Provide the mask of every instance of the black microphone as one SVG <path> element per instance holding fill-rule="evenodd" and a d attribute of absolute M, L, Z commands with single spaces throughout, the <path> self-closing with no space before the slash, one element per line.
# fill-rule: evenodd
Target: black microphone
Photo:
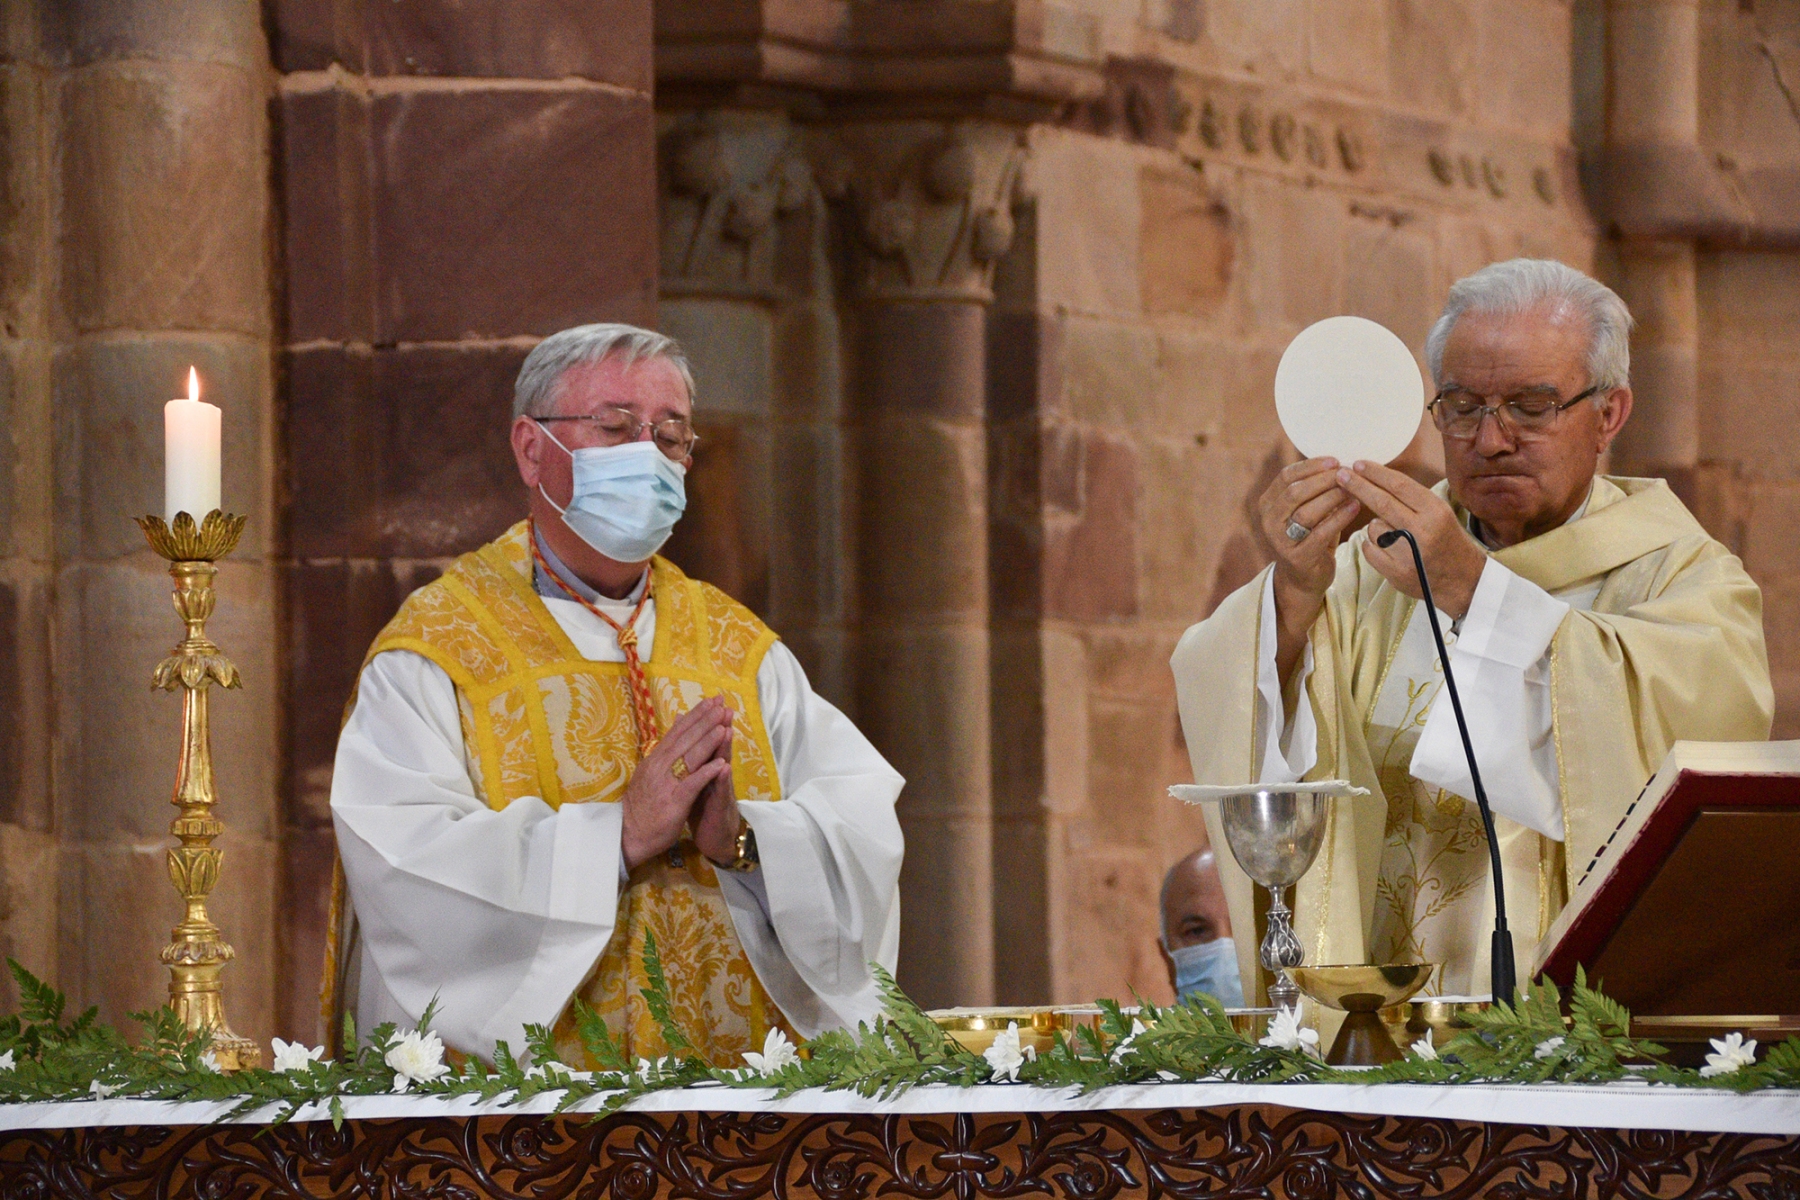
<path fill-rule="evenodd" d="M 1496 905 L 1496 920 L 1491 949 L 1491 987 L 1494 1002 L 1511 1004 L 1514 998 L 1516 974 L 1512 942 L 1508 928 L 1501 861 L 1492 812 L 1480 776 L 1470 736 L 1451 668 L 1418 543 L 1408 529 L 1394 529 L 1376 538 L 1379 548 L 1386 549 L 1402 536 L 1409 542 L 1437 650 L 1445 672 L 1445 679 L 1474 786 L 1475 795 L 1487 838 Z"/>

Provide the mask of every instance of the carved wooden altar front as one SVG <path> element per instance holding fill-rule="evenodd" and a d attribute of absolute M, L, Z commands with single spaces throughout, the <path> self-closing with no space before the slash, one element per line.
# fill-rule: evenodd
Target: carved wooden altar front
<path fill-rule="evenodd" d="M 1337 1114 L 1261 1104 L 1219 1108 L 995 1114 L 620 1113 L 596 1122 L 588 1115 L 509 1115 L 350 1120 L 339 1129 L 320 1119 L 277 1126 L 233 1125 L 16 1130 L 0 1133 L 0 1197 L 407 1197 L 649 1200 L 662 1197 L 737 1200 L 798 1196 L 843 1200 L 890 1196 L 925 1199 L 1034 1196 L 1099 1200 L 1121 1195 L 1225 1198 L 1248 1197 L 1741 1197 L 1745 1200 L 1800 1200 L 1800 1136 L 1529 1127 L 1413 1117 Z"/>

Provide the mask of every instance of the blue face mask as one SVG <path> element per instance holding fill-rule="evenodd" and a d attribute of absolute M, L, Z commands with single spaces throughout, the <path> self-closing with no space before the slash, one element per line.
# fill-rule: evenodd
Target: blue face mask
<path fill-rule="evenodd" d="M 647 560 L 665 543 L 685 509 L 684 470 L 651 441 L 633 441 L 614 446 L 568 450 L 546 426 L 540 425 L 551 441 L 571 456 L 573 488 L 568 506 L 558 506 L 539 485 L 540 495 L 557 510 L 570 530 L 598 552 L 620 563 L 635 563 Z"/>
<path fill-rule="evenodd" d="M 1177 998 L 1181 1000 L 1196 992 L 1203 992 L 1213 995 L 1227 1008 L 1243 1007 L 1244 1001 L 1237 955 L 1233 938 L 1223 937 L 1211 941 L 1169 949 L 1169 954 L 1175 965 Z"/>

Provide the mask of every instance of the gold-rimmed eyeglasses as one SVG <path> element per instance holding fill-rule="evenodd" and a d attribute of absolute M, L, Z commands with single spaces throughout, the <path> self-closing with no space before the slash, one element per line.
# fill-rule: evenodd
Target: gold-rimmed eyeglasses
<path fill-rule="evenodd" d="M 1529 390 L 1504 397 L 1494 404 L 1487 403 L 1488 398 L 1460 389 L 1449 389 L 1439 393 L 1428 406 L 1438 429 L 1447 437 L 1470 440 L 1476 437 L 1484 418 L 1492 416 L 1501 429 L 1517 438 L 1542 437 L 1553 428 L 1562 411 L 1602 391 L 1597 384 L 1563 402 L 1553 389 Z"/>
<path fill-rule="evenodd" d="M 686 418 L 672 417 L 659 422 L 644 421 L 628 409 L 608 408 L 592 414 L 532 417 L 541 424 L 557 421 L 584 422 L 599 433 L 601 444 L 611 446 L 637 440 L 645 429 L 650 430 L 653 441 L 666 456 L 677 461 L 685 460 L 691 453 L 699 438 Z"/>

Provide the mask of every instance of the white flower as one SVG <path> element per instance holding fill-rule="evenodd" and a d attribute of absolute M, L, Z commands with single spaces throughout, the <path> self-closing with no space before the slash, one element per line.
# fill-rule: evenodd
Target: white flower
<path fill-rule="evenodd" d="M 1020 1067 L 1027 1061 L 1035 1061 L 1036 1055 L 1035 1047 L 1021 1046 L 1017 1022 L 1009 1022 L 1007 1029 L 998 1034 L 983 1056 L 992 1069 L 992 1081 L 1017 1081 Z"/>
<path fill-rule="evenodd" d="M 1534 1057 L 1539 1060 L 1546 1060 L 1559 1056 L 1560 1048 L 1565 1044 L 1565 1038 L 1561 1036 L 1556 1036 L 1539 1043 L 1535 1048 Z"/>
<path fill-rule="evenodd" d="M 761 1053 L 745 1052 L 743 1056 L 748 1067 L 758 1074 L 766 1077 L 774 1075 L 799 1060 L 796 1048 L 779 1028 L 770 1028 Z"/>
<path fill-rule="evenodd" d="M 1754 1039 L 1746 1040 L 1740 1032 L 1732 1032 L 1722 1039 L 1711 1039 L 1714 1052 L 1707 1055 L 1706 1064 L 1699 1073 L 1703 1078 L 1735 1073 L 1743 1067 L 1754 1064 L 1757 1043 Z"/>
<path fill-rule="evenodd" d="M 94 1100 L 105 1100 L 120 1090 L 118 1086 L 108 1085 L 95 1078 L 90 1085 L 90 1094 Z"/>
<path fill-rule="evenodd" d="M 0 1070 L 13 1070 L 15 1067 L 15 1062 L 14 1051 L 10 1049 L 0 1055 Z"/>
<path fill-rule="evenodd" d="M 220 1073 L 221 1067 L 215 1052 L 210 1050 L 201 1053 L 200 1063 L 203 1068 L 213 1073 Z"/>
<path fill-rule="evenodd" d="M 1300 1026 L 1296 1009 L 1279 1008 L 1270 1023 L 1268 1035 L 1258 1042 L 1262 1046 L 1317 1055 L 1319 1039 L 1318 1031 Z"/>
<path fill-rule="evenodd" d="M 309 1063 L 320 1060 L 324 1050 L 323 1045 L 309 1049 L 302 1043 L 285 1041 L 279 1037 L 272 1039 L 273 1059 L 271 1070 L 278 1073 L 295 1071 L 306 1072 L 309 1068 Z"/>
<path fill-rule="evenodd" d="M 444 1048 L 436 1032 L 413 1030 L 399 1036 L 390 1046 L 384 1057 L 385 1063 L 396 1071 L 393 1089 L 396 1093 L 405 1092 L 413 1082 L 425 1083 L 434 1081 L 449 1073 L 451 1068 L 444 1062 Z"/>
<path fill-rule="evenodd" d="M 1413 1043 L 1410 1048 L 1413 1053 L 1422 1059 L 1432 1061 L 1438 1060 L 1439 1056 L 1434 1044 L 1432 1031 L 1428 1028 L 1424 1037 Z"/>
<path fill-rule="evenodd" d="M 1139 1019 L 1134 1018 L 1129 1034 L 1118 1042 L 1111 1053 L 1110 1058 L 1111 1063 L 1116 1066 L 1120 1064 L 1136 1038 L 1148 1030 Z"/>

